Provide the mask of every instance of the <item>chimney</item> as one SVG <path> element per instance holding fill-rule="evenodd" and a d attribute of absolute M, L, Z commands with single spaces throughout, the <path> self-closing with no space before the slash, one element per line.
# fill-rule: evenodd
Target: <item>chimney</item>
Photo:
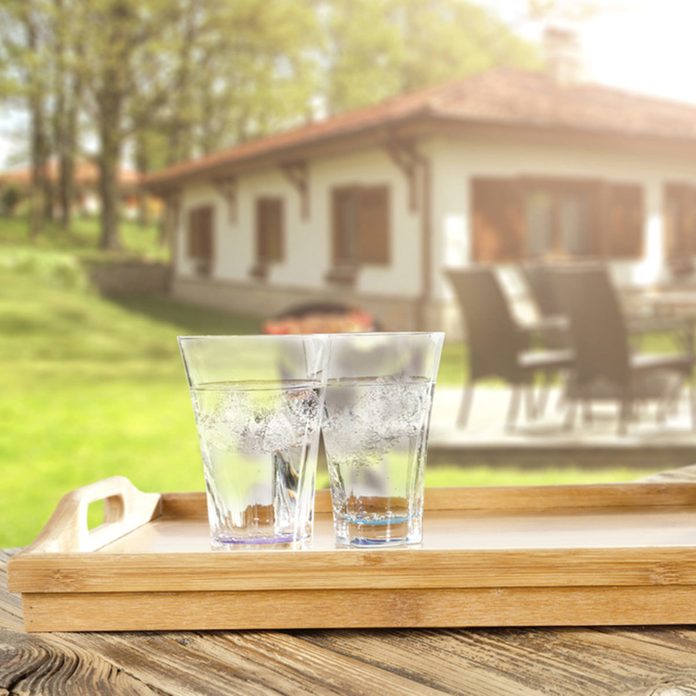
<path fill-rule="evenodd" d="M 555 25 L 548 25 L 544 31 L 543 43 L 548 72 L 558 84 L 566 85 L 578 82 L 582 79 L 582 63 L 580 46 L 577 34 L 572 28 Z"/>

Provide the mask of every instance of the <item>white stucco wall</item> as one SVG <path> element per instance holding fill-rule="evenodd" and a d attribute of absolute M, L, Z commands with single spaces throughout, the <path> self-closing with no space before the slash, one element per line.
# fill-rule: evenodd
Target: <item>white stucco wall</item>
<path fill-rule="evenodd" d="M 334 187 L 355 184 L 390 186 L 391 262 L 388 266 L 366 266 L 360 270 L 353 290 L 356 296 L 414 299 L 421 293 L 421 213 L 409 210 L 407 180 L 385 151 L 377 148 L 345 155 L 309 161 L 310 213 L 308 220 L 302 220 L 298 193 L 279 168 L 238 176 L 236 224 L 229 220 L 227 203 L 211 183 L 190 184 L 184 188 L 176 245 L 176 271 L 178 278 L 193 278 L 193 269 L 186 252 L 186 229 L 190 210 L 199 205 L 213 204 L 215 211 L 214 241 L 216 253 L 211 279 L 261 286 L 323 292 L 328 288 L 324 277 L 331 266 L 331 192 Z M 447 329 L 459 323 L 443 271 L 444 267 L 465 265 L 471 261 L 470 185 L 472 177 L 532 175 L 551 177 L 588 177 L 643 185 L 644 217 L 644 260 L 611 262 L 615 279 L 619 285 L 648 285 L 663 278 L 663 186 L 666 181 L 696 182 L 696 163 L 676 156 L 643 155 L 604 148 L 532 144 L 508 137 L 489 139 L 459 136 L 447 138 L 430 138 L 417 144 L 420 152 L 430 157 L 432 168 L 432 265 L 433 299 L 445 306 Z M 261 196 L 281 196 L 285 203 L 285 259 L 270 267 L 266 282 L 253 279 L 249 273 L 255 262 L 255 219 L 256 199 Z M 512 296 L 525 292 L 513 273 L 500 269 Z M 436 318 L 432 326 L 444 324 Z"/>
<path fill-rule="evenodd" d="M 684 181 L 696 184 L 696 163 L 672 156 L 645 155 L 599 148 L 531 144 L 499 136 L 495 141 L 462 137 L 433 139 L 429 145 L 433 155 L 434 181 L 433 192 L 434 236 L 433 273 L 435 298 L 450 299 L 451 293 L 442 272 L 443 266 L 463 266 L 471 261 L 470 181 L 477 176 L 513 177 L 519 175 L 601 178 L 610 181 L 642 184 L 645 213 L 644 228 L 644 259 L 639 261 L 613 261 L 611 266 L 616 282 L 621 285 L 648 285 L 660 280 L 664 271 L 662 260 L 663 249 L 662 188 L 666 181 Z"/>
<path fill-rule="evenodd" d="M 326 287 L 325 276 L 331 266 L 331 190 L 335 187 L 353 184 L 378 185 L 387 184 L 390 189 L 390 247 L 391 264 L 383 266 L 363 266 L 356 279 L 355 290 L 367 294 L 400 297 L 417 297 L 420 291 L 420 224 L 418 215 L 409 211 L 407 183 L 404 176 L 385 152 L 376 149 L 345 156 L 309 162 L 310 192 L 310 213 L 308 221 L 301 218 L 299 194 L 278 168 L 238 177 L 237 194 L 237 223 L 230 222 L 226 202 L 211 183 L 185 186 L 177 236 L 177 276 L 190 277 L 193 271 L 186 249 L 186 231 L 189 211 L 199 205 L 212 204 L 215 208 L 215 265 L 211 274 L 212 279 L 255 282 L 248 274 L 255 261 L 255 200 L 261 196 L 280 196 L 284 199 L 285 221 L 285 259 L 270 266 L 266 283 L 287 287 L 321 289 Z"/>

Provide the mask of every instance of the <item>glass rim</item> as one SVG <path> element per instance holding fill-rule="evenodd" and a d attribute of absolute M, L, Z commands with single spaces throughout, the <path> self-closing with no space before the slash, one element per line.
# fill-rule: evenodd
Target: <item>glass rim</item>
<path fill-rule="evenodd" d="M 197 335 L 181 335 L 177 336 L 177 341 L 204 339 L 268 339 L 272 340 L 283 339 L 299 339 L 315 337 L 352 337 L 356 336 L 367 337 L 402 336 L 445 336 L 445 331 L 388 331 L 358 332 L 309 333 L 297 334 L 229 334 Z"/>
<path fill-rule="evenodd" d="M 298 339 L 309 338 L 323 335 L 321 334 L 214 334 L 212 335 L 181 335 L 177 336 L 177 341 L 202 340 L 227 340 L 232 339 L 239 340 L 260 339 L 267 340 L 290 339 Z"/>
<path fill-rule="evenodd" d="M 319 334 L 312 334 L 315 335 L 322 335 L 330 337 L 338 336 L 345 337 L 359 336 L 363 337 L 404 336 L 445 336 L 445 332 L 440 330 L 434 331 L 391 331 L 339 332 Z"/>

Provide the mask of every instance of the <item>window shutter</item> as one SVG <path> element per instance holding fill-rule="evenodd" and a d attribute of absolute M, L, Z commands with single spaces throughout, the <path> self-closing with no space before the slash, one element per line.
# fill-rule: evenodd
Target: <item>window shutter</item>
<path fill-rule="evenodd" d="M 607 184 L 604 212 L 605 217 L 603 226 L 607 233 L 607 241 L 605 245 L 605 252 L 612 258 L 637 258 L 642 255 L 643 243 L 643 200 L 641 187 L 633 184 Z"/>
<path fill-rule="evenodd" d="M 388 264 L 390 260 L 390 226 L 389 203 L 389 190 L 387 186 L 359 188 L 357 251 L 358 260 L 362 263 L 369 264 Z"/>
<path fill-rule="evenodd" d="M 696 187 L 687 184 L 669 183 L 664 189 L 666 228 L 668 243 L 668 254 L 670 258 L 676 258 L 684 256 L 692 256 L 696 250 Z"/>
<path fill-rule="evenodd" d="M 256 239 L 257 262 L 262 263 L 269 263 L 282 261 L 285 255 L 284 244 L 284 210 L 283 201 L 278 198 L 262 198 L 257 200 Z"/>
<path fill-rule="evenodd" d="M 187 241 L 188 241 L 187 248 L 188 257 L 195 258 L 198 256 L 198 236 L 197 232 L 198 226 L 197 208 L 189 212 L 188 230 Z"/>
<path fill-rule="evenodd" d="M 191 258 L 208 262 L 212 261 L 213 257 L 213 210 L 211 206 L 204 206 L 192 210 L 189 214 L 188 241 L 188 254 Z"/>
<path fill-rule="evenodd" d="M 522 185 L 514 179 L 502 179 L 474 179 L 472 183 L 473 239 L 474 260 L 478 262 L 519 261 L 524 255 L 524 245 L 525 215 L 522 197 Z"/>

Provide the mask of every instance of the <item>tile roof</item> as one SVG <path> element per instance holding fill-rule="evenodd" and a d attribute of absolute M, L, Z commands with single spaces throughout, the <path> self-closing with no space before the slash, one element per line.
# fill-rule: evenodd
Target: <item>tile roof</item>
<path fill-rule="evenodd" d="M 410 118 L 421 116 L 515 127 L 559 128 L 574 131 L 632 136 L 650 136 L 668 139 L 696 140 L 696 106 L 647 96 L 598 85 L 585 83 L 566 85 L 559 84 L 548 75 L 509 68 L 501 68 L 391 99 L 375 105 L 355 110 L 313 123 L 248 142 L 193 160 L 175 164 L 148 176 L 145 182 L 155 186 L 225 166 L 248 161 L 298 146 L 311 144 L 401 122 Z"/>
<path fill-rule="evenodd" d="M 90 161 L 76 162 L 74 176 L 77 185 L 97 186 L 99 175 L 97 166 Z M 19 168 L 0 172 L 0 183 L 11 183 L 23 186 L 29 185 L 31 178 L 31 170 L 27 168 Z M 140 178 L 137 172 L 131 169 L 121 168 L 119 172 L 119 182 L 121 186 L 136 187 L 139 183 Z M 58 163 L 54 160 L 49 160 L 46 169 L 47 176 L 50 181 L 58 181 Z"/>

